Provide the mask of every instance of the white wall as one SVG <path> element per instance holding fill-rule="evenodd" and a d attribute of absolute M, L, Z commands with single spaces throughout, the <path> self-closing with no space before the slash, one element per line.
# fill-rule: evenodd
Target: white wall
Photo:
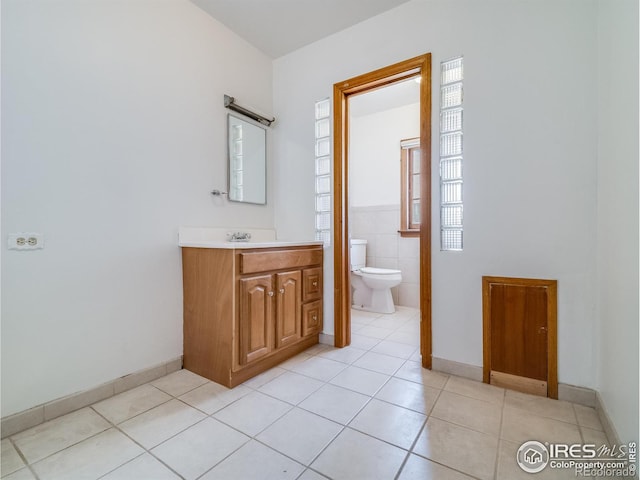
<path fill-rule="evenodd" d="M 596 2 L 579 0 L 532 0 L 515 2 L 502 0 L 415 0 L 274 61 L 274 102 L 280 121 L 275 144 L 277 179 L 298 178 L 291 188 L 277 188 L 276 221 L 278 230 L 294 237 L 313 236 L 313 102 L 332 95 L 332 84 L 430 51 L 433 55 L 434 126 L 438 117 L 438 68 L 440 61 L 462 54 L 465 58 L 465 250 L 461 253 L 439 253 L 438 224 L 434 219 L 433 254 L 433 354 L 437 357 L 475 365 L 482 365 L 481 275 L 500 275 L 559 279 L 559 382 L 595 388 L 593 347 L 595 334 L 597 110 L 594 94 L 597 88 L 595 55 L 596 45 Z M 326 249 L 325 333 L 333 333 L 333 249 Z M 437 167 L 433 166 L 433 219 L 437 218 Z M 432 157 L 437 159 L 437 135 L 434 127 Z"/>
<path fill-rule="evenodd" d="M 350 146 L 349 193 L 350 207 L 359 207 L 379 205 L 400 205 L 400 140 L 419 137 L 419 102 L 363 116 L 351 116 L 349 125 Z M 366 94 L 349 101 L 366 101 Z"/>
<path fill-rule="evenodd" d="M 640 438 L 638 427 L 638 364 L 638 320 L 639 316 L 638 301 L 639 284 L 638 277 L 638 231 L 639 227 L 638 190 L 638 99 L 638 2 L 633 0 L 605 1 L 599 1 L 598 61 L 599 65 L 598 78 L 599 129 L 598 134 L 598 312 L 599 328 L 597 342 L 599 352 L 598 387 L 606 408 L 623 442 L 636 441 Z"/>
<path fill-rule="evenodd" d="M 226 110 L 223 106 L 223 93 L 234 95 L 241 105 L 272 112 L 272 60 L 240 39 L 187 0 L 3 0 L 2 11 L 2 416 L 8 415 L 182 355 L 182 284 L 180 251 L 177 245 L 178 225 L 273 227 L 273 196 L 267 206 L 242 206 L 211 197 L 212 188 L 226 189 Z M 30 252 L 6 250 L 7 233 L 24 231 L 43 232 L 46 249 Z"/>

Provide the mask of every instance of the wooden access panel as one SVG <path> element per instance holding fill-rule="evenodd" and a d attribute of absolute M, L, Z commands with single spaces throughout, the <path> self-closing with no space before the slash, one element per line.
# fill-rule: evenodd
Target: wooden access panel
<path fill-rule="evenodd" d="M 557 398 L 557 281 L 501 277 L 483 277 L 483 322 L 484 382 L 529 393 Z"/>

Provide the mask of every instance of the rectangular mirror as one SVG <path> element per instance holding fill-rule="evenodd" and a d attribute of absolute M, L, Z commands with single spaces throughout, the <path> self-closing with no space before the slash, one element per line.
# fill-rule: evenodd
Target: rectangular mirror
<path fill-rule="evenodd" d="M 229 201 L 257 204 L 266 204 L 266 129 L 228 113 L 228 163 Z"/>

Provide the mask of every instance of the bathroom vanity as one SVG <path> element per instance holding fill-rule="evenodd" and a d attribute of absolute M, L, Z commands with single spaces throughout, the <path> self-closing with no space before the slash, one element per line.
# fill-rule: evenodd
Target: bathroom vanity
<path fill-rule="evenodd" d="M 322 275 L 323 253 L 322 243 L 265 242 L 243 243 L 195 241 L 181 241 L 183 269 L 184 309 L 184 368 L 228 387 L 233 387 L 293 356 L 318 342 L 322 326 Z"/>

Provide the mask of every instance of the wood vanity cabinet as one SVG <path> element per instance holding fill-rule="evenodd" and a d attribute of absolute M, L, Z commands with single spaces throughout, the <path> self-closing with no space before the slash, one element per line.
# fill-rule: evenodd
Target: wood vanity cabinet
<path fill-rule="evenodd" d="M 268 369 L 318 342 L 319 334 L 322 329 L 322 269 L 323 253 L 322 246 L 314 245 L 271 248 L 201 248 L 183 247 L 184 313 L 184 368 L 231 388 Z"/>

